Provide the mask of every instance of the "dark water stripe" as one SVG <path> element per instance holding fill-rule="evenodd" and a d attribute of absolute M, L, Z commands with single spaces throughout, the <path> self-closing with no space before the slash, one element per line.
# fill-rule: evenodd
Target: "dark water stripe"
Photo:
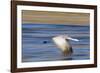
<path fill-rule="evenodd" d="M 50 27 L 36 28 L 35 26 L 34 28 L 24 28 L 22 27 L 23 30 L 68 30 L 68 29 L 71 29 L 74 28 L 75 30 L 78 30 L 79 29 L 79 30 L 85 29 L 88 30 L 89 29 L 89 27 L 83 27 L 82 25 L 81 27 L 67 27 L 67 26 L 65 26 L 61 28 L 61 27 L 60 28 L 54 28 L 53 26 L 51 29 Z M 77 28 L 79 28 L 77 29 Z"/>
<path fill-rule="evenodd" d="M 85 31 L 83 32 L 88 31 L 91 29 L 81 27 L 79 28 L 72 28 L 74 29 L 70 28 L 61 28 L 63 29 L 59 28 L 57 28 L 51 29 L 53 28 L 47 29 L 49 28 L 45 29 L 29 29 L 31 28 L 27 29 L 22 29 L 23 32 L 38 32 L 42 31 L 43 32 L 48 31 L 49 32 L 56 31 L 54 32 L 61 31 L 70 31 L 68 30 L 73 31 L 80 31 L 78 32 L 82 31 L 80 32 Z"/>
<path fill-rule="evenodd" d="M 69 27 L 77 27 L 75 28 L 79 27 L 77 28 L 82 27 L 89 27 L 89 25 L 84 26 L 78 25 L 74 25 L 66 24 L 68 25 L 60 24 L 56 25 L 58 24 L 51 24 L 53 25 L 47 24 L 22 24 L 22 27 L 25 28 L 32 28 L 36 27 L 34 28 L 38 27 L 36 28 L 42 27 L 40 28 L 44 27 L 42 28 L 47 27 L 52 28 L 50 27 L 55 28 L 61 28 L 66 26 Z"/>
<path fill-rule="evenodd" d="M 27 37 L 26 38 L 30 37 L 37 38 L 35 37 L 39 38 L 37 37 L 41 38 L 45 38 L 43 37 L 50 38 L 51 37 L 52 38 L 56 36 L 62 35 L 64 34 L 23 34 L 22 36 L 23 38 Z M 89 37 L 89 34 L 65 34 L 71 37 L 81 37 L 79 38 L 84 37 Z"/>
<path fill-rule="evenodd" d="M 75 25 L 47 25 L 49 24 L 45 25 L 42 24 L 38 25 L 33 25 L 35 24 L 31 25 L 25 25 L 27 24 L 23 25 L 22 26 L 23 30 L 52 30 L 50 29 L 55 30 L 59 30 L 66 29 L 70 29 L 74 30 L 71 28 L 77 29 L 77 28 L 81 30 L 84 29 L 89 29 L 89 26 L 81 26 L 77 25 L 79 26 Z"/>
<path fill-rule="evenodd" d="M 66 33 L 71 34 L 89 34 L 89 32 L 87 31 L 28 31 L 30 32 L 26 31 L 21 32 L 24 34 L 34 34 L 39 33 L 39 34 L 43 33 L 48 34 L 54 34 L 59 33 L 59 34 L 63 33 L 68 34 Z"/>

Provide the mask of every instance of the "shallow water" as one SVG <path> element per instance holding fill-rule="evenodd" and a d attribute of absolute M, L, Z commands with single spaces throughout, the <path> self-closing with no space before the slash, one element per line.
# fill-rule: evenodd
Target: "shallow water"
<path fill-rule="evenodd" d="M 90 58 L 90 51 L 89 44 L 90 46 L 89 41 L 90 43 L 89 37 L 90 39 L 89 34 L 89 28 L 90 30 L 89 26 L 85 26 L 73 25 L 64 25 L 60 24 L 62 25 L 50 24 L 22 24 L 22 62 L 32 62 L 43 61 L 47 61 L 64 60 L 86 60 Z M 53 44 L 52 37 L 59 35 L 63 35 L 61 34 L 65 34 L 73 38 L 76 38 L 80 40 L 79 42 L 71 41 L 70 42 L 72 46 L 73 52 L 74 53 L 70 56 L 63 56 L 62 52 L 58 49 L 54 43 Z"/>

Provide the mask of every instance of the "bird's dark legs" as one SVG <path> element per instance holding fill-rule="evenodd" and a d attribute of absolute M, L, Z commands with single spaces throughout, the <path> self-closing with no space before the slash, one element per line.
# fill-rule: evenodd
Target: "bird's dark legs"
<path fill-rule="evenodd" d="M 73 51 L 71 46 L 69 50 L 64 50 L 63 52 L 63 56 L 70 56 L 73 52 Z"/>

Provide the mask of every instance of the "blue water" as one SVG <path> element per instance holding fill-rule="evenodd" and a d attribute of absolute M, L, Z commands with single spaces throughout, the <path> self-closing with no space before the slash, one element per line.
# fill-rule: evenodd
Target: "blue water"
<path fill-rule="evenodd" d="M 43 61 L 47 61 L 64 60 L 85 60 L 90 59 L 90 35 L 89 37 L 90 33 L 90 29 L 88 25 L 87 26 L 73 25 L 66 25 L 58 24 L 60 25 L 54 24 L 22 24 L 22 62 L 32 62 Z M 73 38 L 79 39 L 80 40 L 79 42 L 71 41 L 70 42 L 72 46 L 73 52 L 74 53 L 70 56 L 63 56 L 62 52 L 59 50 L 53 42 L 52 39 L 52 37 L 59 35 L 62 35 L 65 34 Z"/>

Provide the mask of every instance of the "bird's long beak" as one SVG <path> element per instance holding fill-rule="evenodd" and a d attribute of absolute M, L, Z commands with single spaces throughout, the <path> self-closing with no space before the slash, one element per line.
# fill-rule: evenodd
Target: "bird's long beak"
<path fill-rule="evenodd" d="M 75 38 L 68 37 L 67 39 L 74 41 L 80 41 L 77 39 L 73 39 Z"/>

